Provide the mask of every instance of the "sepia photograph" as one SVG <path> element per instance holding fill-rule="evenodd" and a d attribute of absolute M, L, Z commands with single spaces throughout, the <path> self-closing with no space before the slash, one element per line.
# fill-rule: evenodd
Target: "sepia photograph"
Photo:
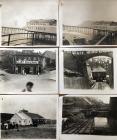
<path fill-rule="evenodd" d="M 63 72 L 64 88 L 67 89 L 82 89 L 101 90 L 110 90 L 114 89 L 114 73 L 113 56 L 113 51 L 99 50 L 92 50 L 94 49 L 88 50 L 78 50 L 73 49 L 69 50 L 65 49 L 67 50 L 63 50 Z"/>
<path fill-rule="evenodd" d="M 75 135 L 97 135 L 116 136 L 117 134 L 117 106 L 116 108 L 117 102 L 117 97 L 115 96 L 116 97 L 105 95 L 100 95 L 96 96 L 64 96 L 62 102 L 62 134 L 70 135 L 74 136 Z"/>
<path fill-rule="evenodd" d="M 58 93 L 58 54 L 58 49 L 56 48 L 50 49 L 52 48 L 42 48 L 44 49 L 38 48 L 40 49 L 1 49 L 0 52 L 0 88 L 1 94 L 3 93 L 14 92 L 16 95 L 18 91 L 19 92 L 26 93 L 24 92 L 30 93 L 34 92 L 41 93 Z"/>
<path fill-rule="evenodd" d="M 30 96 L 24 95 L 6 95 L 2 96 L 1 97 L 1 113 L 0 111 L 1 119 L 1 123 L 0 121 L 1 129 L 1 138 L 4 139 L 56 139 L 57 137 L 57 108 L 58 96 L 56 95 L 28 95 Z"/>
<path fill-rule="evenodd" d="M 58 0 L 9 0 L 2 0 L 2 15 L 1 13 L 2 27 L 1 31 L 2 33 L 2 46 L 25 46 L 50 45 L 52 46 L 57 44 L 57 29 L 58 9 Z"/>
<path fill-rule="evenodd" d="M 117 45 L 117 17 L 115 13 L 117 13 L 117 1 L 115 0 L 71 0 L 63 0 L 62 7 L 62 33 L 63 31 L 62 36 L 63 39 L 62 44 L 65 45 Z"/>

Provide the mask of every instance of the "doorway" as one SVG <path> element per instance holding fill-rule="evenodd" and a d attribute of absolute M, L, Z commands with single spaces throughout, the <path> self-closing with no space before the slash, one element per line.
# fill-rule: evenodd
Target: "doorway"
<path fill-rule="evenodd" d="M 30 67 L 26 67 L 25 66 L 24 71 L 26 74 L 30 74 Z"/>

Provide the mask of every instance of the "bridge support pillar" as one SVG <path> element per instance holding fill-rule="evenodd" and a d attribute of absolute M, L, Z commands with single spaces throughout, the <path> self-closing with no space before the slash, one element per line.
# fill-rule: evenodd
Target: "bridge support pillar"
<path fill-rule="evenodd" d="M 117 97 L 111 97 L 110 100 L 110 114 L 109 123 L 112 133 L 117 133 Z"/>

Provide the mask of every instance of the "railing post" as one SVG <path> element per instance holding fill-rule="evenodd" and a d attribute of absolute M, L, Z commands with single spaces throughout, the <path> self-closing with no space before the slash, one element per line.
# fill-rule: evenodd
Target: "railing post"
<path fill-rule="evenodd" d="M 9 33 L 8 38 L 8 47 L 10 44 L 10 37 L 11 35 Z"/>
<path fill-rule="evenodd" d="M 32 39 L 32 46 L 34 43 L 34 34 L 33 32 Z"/>

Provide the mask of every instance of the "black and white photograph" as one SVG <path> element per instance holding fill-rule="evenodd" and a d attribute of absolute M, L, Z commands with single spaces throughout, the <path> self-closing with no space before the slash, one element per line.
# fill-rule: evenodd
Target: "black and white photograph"
<path fill-rule="evenodd" d="M 0 0 L 0 137 L 2 140 L 7 139 L 18 139 L 23 140 L 27 139 L 52 140 L 117 140 L 117 55 L 117 0 Z"/>
<path fill-rule="evenodd" d="M 24 95 L 6 95 L 2 96 L 1 97 L 1 113 L 0 111 L 1 119 L 1 124 L 0 122 L 1 128 L 1 138 L 4 139 L 49 139 L 56 139 L 57 137 L 57 112 L 58 96 L 56 95 L 28 95 L 30 96 Z"/>
<path fill-rule="evenodd" d="M 117 45 L 117 15 L 116 17 L 117 9 L 117 1 L 115 0 L 63 0 L 62 5 L 62 33 L 63 31 L 62 36 L 63 39 L 62 44 L 65 45 Z"/>
<path fill-rule="evenodd" d="M 57 24 L 58 16 L 58 0 L 2 0 L 2 12 L 1 16 L 2 24 L 2 46 L 34 46 L 41 45 L 39 46 L 48 45 L 54 46 L 52 45 L 57 45 L 57 30 L 58 22 Z"/>
<path fill-rule="evenodd" d="M 30 93 L 34 92 L 41 93 L 49 93 L 53 94 L 54 93 L 58 93 L 58 49 L 56 48 L 50 49 L 52 48 L 26 49 L 10 49 L 6 48 L 8 49 L 1 49 L 0 52 L 0 90 L 2 95 L 3 91 L 5 93 L 12 92 L 16 94 L 20 92 L 25 94 L 26 93 Z"/>
<path fill-rule="evenodd" d="M 67 135 L 97 135 L 116 136 L 117 134 L 117 97 L 105 95 L 100 95 L 95 96 L 64 96 L 62 102 L 62 127 L 61 125 L 62 134 Z"/>
<path fill-rule="evenodd" d="M 113 58 L 114 60 L 113 51 L 101 50 L 92 50 L 94 49 L 88 50 L 74 50 L 69 50 L 65 49 L 64 51 L 63 49 L 63 72 L 64 88 L 67 89 L 85 89 L 98 90 L 110 90 L 114 89 L 114 64 Z"/>

